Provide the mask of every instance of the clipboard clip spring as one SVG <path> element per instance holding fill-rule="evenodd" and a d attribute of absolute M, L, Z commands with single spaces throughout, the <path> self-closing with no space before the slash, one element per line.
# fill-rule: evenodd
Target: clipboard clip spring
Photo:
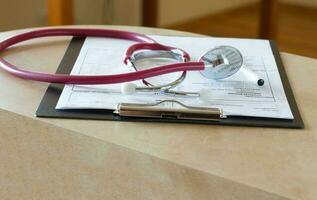
<path fill-rule="evenodd" d="M 172 119 L 183 120 L 181 119 L 190 120 L 216 121 L 219 121 L 227 117 L 223 115 L 222 109 L 218 108 L 214 108 L 198 107 L 188 106 L 178 101 L 174 100 L 164 100 L 157 103 L 151 104 L 142 104 L 126 103 L 122 103 L 118 104 L 117 109 L 113 112 L 123 117 L 132 117 L 153 118 L 168 119 Z M 175 103 L 181 108 L 170 108 L 160 106 L 165 103 Z"/>

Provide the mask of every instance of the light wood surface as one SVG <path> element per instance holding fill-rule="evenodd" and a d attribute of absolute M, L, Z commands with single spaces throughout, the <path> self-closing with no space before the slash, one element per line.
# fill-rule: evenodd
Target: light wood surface
<path fill-rule="evenodd" d="M 53 119 L 35 118 L 34 114 L 48 84 L 17 79 L 0 71 L 0 160 L 0 195 L 6 199 L 150 199 L 299 199 L 317 199 L 317 128 L 316 95 L 317 81 L 315 77 L 317 73 L 317 60 L 283 53 L 282 58 L 305 125 L 304 130 L 225 126 L 191 125 L 189 124 L 117 122 L 109 121 Z M 70 39 L 69 37 L 32 40 L 10 49 L 3 54 L 7 60 L 28 69 L 55 72 Z M 128 30 L 149 34 L 176 35 L 193 35 L 188 33 L 165 30 L 128 27 L 102 26 L 107 28 Z M 7 32 L 0 34 L 1 39 L 18 32 Z"/>

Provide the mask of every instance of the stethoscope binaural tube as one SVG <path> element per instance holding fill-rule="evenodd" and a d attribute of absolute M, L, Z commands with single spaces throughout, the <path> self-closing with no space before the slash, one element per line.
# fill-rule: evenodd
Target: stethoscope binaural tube
<path fill-rule="evenodd" d="M 133 45 L 132 45 L 127 49 L 125 54 L 124 63 L 128 66 L 134 68 L 135 71 L 138 71 L 138 62 L 143 60 L 160 59 L 166 59 L 170 61 L 172 60 L 180 63 L 189 62 L 190 60 L 190 55 L 185 51 L 179 48 L 164 45 L 157 43 L 138 43 Z M 154 84 L 144 79 L 142 81 L 145 86 L 137 86 L 136 84 L 129 82 L 122 84 L 121 91 L 124 94 L 133 94 L 136 92 L 161 92 L 165 93 L 174 94 L 178 93 L 183 95 L 185 95 L 181 92 L 172 91 L 171 89 L 177 86 L 183 82 L 186 77 L 186 71 L 183 71 L 179 77 L 175 80 L 171 81 L 167 83 Z M 186 94 L 190 94 L 187 91 Z"/>
<path fill-rule="evenodd" d="M 202 62 L 195 62 L 177 63 L 134 72 L 112 75 L 75 75 L 55 74 L 51 74 L 22 70 L 0 57 L 0 68 L 9 73 L 17 77 L 30 80 L 37 81 L 54 83 L 73 84 L 110 84 L 126 82 L 138 80 L 152 77 L 174 72 L 183 71 L 200 71 L 205 69 L 205 64 Z M 145 43 L 157 43 L 152 39 L 142 34 L 131 32 L 114 30 L 102 29 L 67 28 L 53 28 L 51 29 L 43 29 L 31 31 L 11 37 L 0 42 L 0 52 L 2 52 L 8 48 L 18 43 L 28 40 L 36 38 L 52 36 L 74 36 L 85 37 L 89 36 L 96 37 L 102 37 L 122 39 L 130 40 Z"/>

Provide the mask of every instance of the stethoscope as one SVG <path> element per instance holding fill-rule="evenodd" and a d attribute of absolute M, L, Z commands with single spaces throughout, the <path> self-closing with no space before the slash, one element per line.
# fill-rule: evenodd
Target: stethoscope
<path fill-rule="evenodd" d="M 42 37 L 55 36 L 100 37 L 113 38 L 129 40 L 138 42 L 127 49 L 125 57 L 123 60 L 125 64 L 129 65 L 136 70 L 133 72 L 111 75 L 79 75 L 51 74 L 29 71 L 21 69 L 0 57 L 0 67 L 7 72 L 17 77 L 29 80 L 44 82 L 68 84 L 82 84 L 86 85 L 97 84 L 108 84 L 123 83 L 121 90 L 123 94 L 131 94 L 136 92 L 159 91 L 167 94 L 182 95 L 206 96 L 205 92 L 181 92 L 171 90 L 184 81 L 188 71 L 199 71 L 206 78 L 216 80 L 226 78 L 236 73 L 241 67 L 243 62 L 243 58 L 240 51 L 230 46 L 220 46 L 210 50 L 200 57 L 199 61 L 191 63 L 189 54 L 181 49 L 160 44 L 151 38 L 145 35 L 137 33 L 117 30 L 97 29 L 71 28 L 53 28 L 46 29 L 35 30 L 19 34 L 8 38 L 0 42 L 0 52 L 18 43 L 28 40 Z M 139 70 L 137 68 L 138 62 L 147 59 L 152 59 L 154 58 L 162 58 L 171 59 L 178 62 L 161 66 Z M 152 84 L 146 79 L 153 77 L 175 72 L 182 72 L 180 76 L 175 80 L 167 84 L 157 85 Z M 145 87 L 137 86 L 130 82 L 142 79 Z M 264 83 L 263 79 L 257 79 L 257 84 L 261 87 Z"/>

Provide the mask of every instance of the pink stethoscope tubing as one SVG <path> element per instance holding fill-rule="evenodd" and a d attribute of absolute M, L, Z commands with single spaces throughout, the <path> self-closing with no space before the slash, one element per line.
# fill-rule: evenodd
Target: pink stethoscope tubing
<path fill-rule="evenodd" d="M 169 73 L 180 71 L 199 71 L 205 69 L 205 64 L 202 62 L 189 62 L 172 64 L 148 69 L 145 70 L 127 73 L 111 75 L 75 75 L 55 74 L 51 74 L 29 71 L 20 69 L 16 66 L 8 62 L 1 57 L 0 58 L 0 68 L 9 73 L 17 77 L 30 80 L 37 81 L 54 83 L 73 84 L 109 84 L 120 83 L 138 80 Z M 13 36 L 0 42 L 0 52 L 2 52 L 8 48 L 18 43 L 35 38 L 53 36 L 76 36 L 85 37 L 89 36 L 94 37 L 102 37 L 122 39 L 130 40 L 146 44 L 149 43 L 157 43 L 152 39 L 144 35 L 132 32 L 114 30 L 100 29 L 70 28 L 52 28 L 50 29 L 43 29 L 31 31 Z"/>

